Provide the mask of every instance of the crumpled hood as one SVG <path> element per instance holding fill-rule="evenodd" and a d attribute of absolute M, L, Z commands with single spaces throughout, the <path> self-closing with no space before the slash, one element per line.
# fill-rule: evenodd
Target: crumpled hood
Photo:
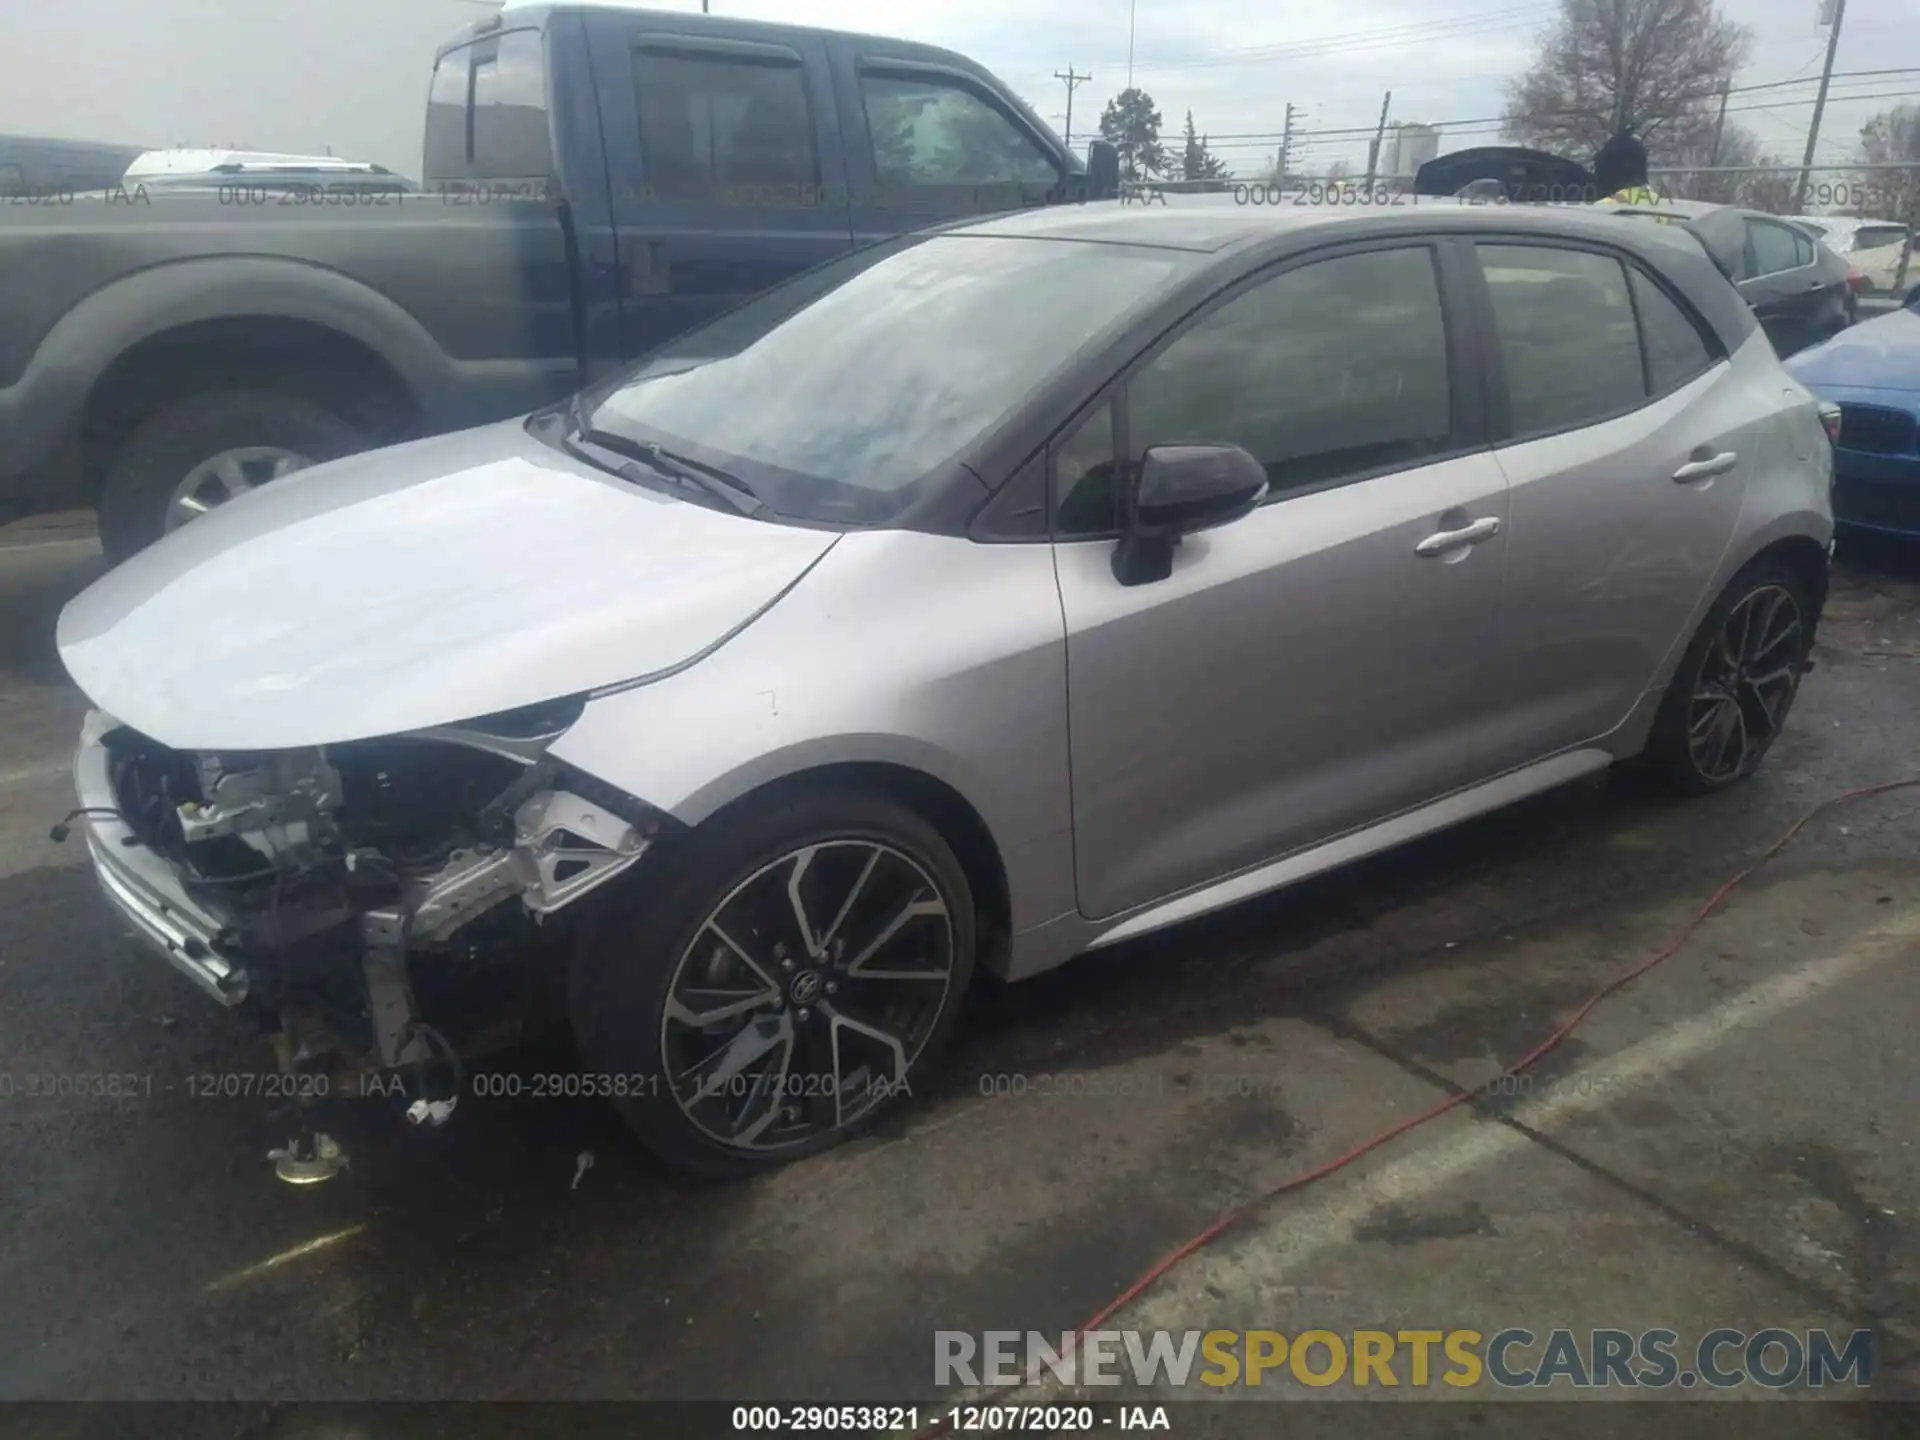
<path fill-rule="evenodd" d="M 166 745 L 184 749 L 274 749 L 342 742 L 470 719 L 674 668 L 718 645 L 772 603 L 834 545 L 837 534 L 735 516 L 610 478 L 538 442 L 516 420 L 356 456 L 289 477 L 213 511 L 113 570 L 64 608 L 57 644 L 68 673 L 99 708 Z"/>

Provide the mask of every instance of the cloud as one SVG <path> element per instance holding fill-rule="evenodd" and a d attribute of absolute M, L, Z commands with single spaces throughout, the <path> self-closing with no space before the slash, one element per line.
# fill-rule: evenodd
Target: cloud
<path fill-rule="evenodd" d="M 0 131 L 162 145 L 182 141 L 296 151 L 327 149 L 418 174 L 424 99 L 435 47 L 491 8 L 474 0 L 25 0 L 5 0 L 7 43 L 0 51 Z M 1390 88 L 1393 119 L 1433 122 L 1497 116 L 1505 79 L 1526 66 L 1537 31 L 1557 13 L 1551 0 L 1305 0 L 1283 6 L 1250 6 L 1243 0 L 1136 0 L 1132 73 L 1177 131 L 1188 109 L 1230 162 L 1251 173 L 1272 160 L 1288 102 L 1297 106 L 1308 164 L 1364 160 L 1365 136 Z M 1106 101 L 1127 83 L 1130 0 L 916 0 L 711 0 L 719 13 L 902 36 L 960 50 L 990 67 L 1060 129 L 1067 93 L 1053 73 L 1071 66 L 1095 76 L 1074 95 L 1075 145 L 1083 144 Z M 1778 105 L 1738 115 L 1772 150 L 1798 160 L 1811 110 L 1810 101 L 1824 47 L 1810 0 L 1741 0 L 1734 13 L 1757 34 L 1747 82 L 1803 77 L 1808 83 L 1734 103 Z M 1848 17 L 1837 64 L 1841 70 L 1920 66 L 1920 25 L 1864 7 Z M 1920 90 L 1920 75 L 1838 83 L 1823 129 L 1822 158 L 1846 158 L 1865 119 L 1895 102 L 1884 92 Z M 1489 141 L 1491 126 L 1444 131 L 1443 149 Z M 696 0 L 652 0 L 656 7 L 698 11 Z"/>

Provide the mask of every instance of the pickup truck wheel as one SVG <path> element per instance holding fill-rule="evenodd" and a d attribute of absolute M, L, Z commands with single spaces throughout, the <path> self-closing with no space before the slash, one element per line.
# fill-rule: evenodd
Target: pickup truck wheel
<path fill-rule="evenodd" d="M 681 1168 L 718 1177 L 746 1175 L 813 1154 L 867 1129 L 905 1100 L 935 1062 L 956 1021 L 973 970 L 977 928 L 966 872 L 938 830 L 919 814 L 885 795 L 844 791 L 772 797 L 745 805 L 667 843 L 636 866 L 616 903 L 597 912 L 578 938 L 571 983 L 574 1032 L 590 1078 L 649 1147 Z"/>
<path fill-rule="evenodd" d="M 266 391 L 233 390 L 196 395 L 165 406 L 144 420 L 120 448 L 105 480 L 98 509 L 102 545 L 111 561 L 121 561 L 171 530 L 225 501 L 282 475 L 365 448 L 367 441 L 358 431 L 330 412 L 304 399 Z"/>

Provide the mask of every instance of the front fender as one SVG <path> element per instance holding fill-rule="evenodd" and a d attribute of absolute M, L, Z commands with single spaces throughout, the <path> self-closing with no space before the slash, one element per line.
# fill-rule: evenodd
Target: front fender
<path fill-rule="evenodd" d="M 849 534 L 798 584 L 751 627 L 696 664 L 656 681 L 598 696 L 552 749 L 555 756 L 694 826 L 770 783 L 832 765 L 860 763 L 902 767 L 936 779 L 962 796 L 984 821 L 1006 868 L 1015 930 L 1073 909 L 1064 630 L 1049 546 L 977 545 L 964 539 L 903 532 Z"/>

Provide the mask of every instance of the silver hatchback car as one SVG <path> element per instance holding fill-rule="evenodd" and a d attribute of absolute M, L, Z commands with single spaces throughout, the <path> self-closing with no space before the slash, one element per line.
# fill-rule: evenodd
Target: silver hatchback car
<path fill-rule="evenodd" d="M 552 412 L 351 458 L 277 482 L 166 538 L 73 601 L 58 628 L 64 663 L 94 703 L 77 759 L 81 821 L 105 892 L 134 928 L 218 1002 L 266 1011 L 293 1067 L 417 1076 L 414 1118 L 443 1119 L 485 1052 L 549 1020 L 570 1020 L 583 1055 L 579 1093 L 608 1096 L 646 1141 L 685 1167 L 736 1173 L 814 1152 L 874 1122 L 936 1057 L 978 969 L 1016 979 L 1286 884 L 1632 757 L 1683 791 L 1709 792 L 1750 774 L 1783 726 L 1828 588 L 1831 452 L 1817 402 L 1785 374 L 1742 300 L 1685 228 L 1562 207 L 1257 208 L 1218 196 L 1173 206 L 1087 205 L 965 223 L 860 251 L 766 294 Z"/>

